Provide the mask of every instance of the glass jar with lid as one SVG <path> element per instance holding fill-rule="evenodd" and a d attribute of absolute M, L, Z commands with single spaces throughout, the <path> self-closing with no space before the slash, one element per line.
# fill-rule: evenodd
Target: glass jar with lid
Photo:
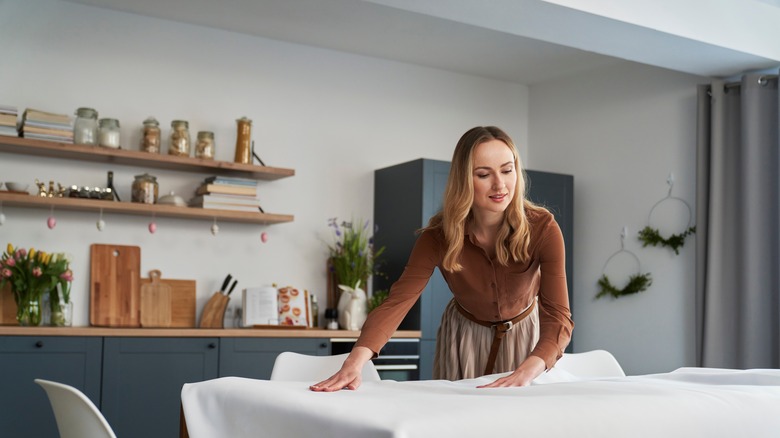
<path fill-rule="evenodd" d="M 171 122 L 171 131 L 169 149 L 168 148 L 169 155 L 180 156 L 190 156 L 190 136 L 187 121 L 179 120 L 175 120 Z"/>
<path fill-rule="evenodd" d="M 99 132 L 98 136 L 99 140 L 99 145 L 102 146 L 117 149 L 121 147 L 120 138 L 120 128 L 119 121 L 116 119 L 109 118 L 99 119 Z"/>
<path fill-rule="evenodd" d="M 213 159 L 215 153 L 214 136 L 213 132 L 207 131 L 200 131 L 197 135 L 197 142 L 195 151 L 195 155 L 197 158 L 208 159 Z"/>
<path fill-rule="evenodd" d="M 135 179 L 132 185 L 131 198 L 132 202 L 151 204 L 156 204 L 158 197 L 159 187 L 155 176 L 146 173 L 144 174 L 135 176 Z"/>
<path fill-rule="evenodd" d="M 141 150 L 145 152 L 154 153 L 160 153 L 161 143 L 161 132 L 158 121 L 154 117 L 150 117 L 143 121 L 143 127 L 141 145 Z"/>
<path fill-rule="evenodd" d="M 74 123 L 74 144 L 94 145 L 98 145 L 98 115 L 97 111 L 91 108 L 82 107 L 77 109 L 75 114 L 77 116 Z"/>

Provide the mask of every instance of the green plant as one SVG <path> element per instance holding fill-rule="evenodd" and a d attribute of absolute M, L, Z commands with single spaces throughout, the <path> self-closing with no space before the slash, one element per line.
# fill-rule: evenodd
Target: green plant
<path fill-rule="evenodd" d="M 368 312 L 370 312 L 376 308 L 380 305 L 386 300 L 389 295 L 389 292 L 385 290 L 379 291 L 374 291 L 371 296 L 368 300 Z"/>
<path fill-rule="evenodd" d="M 596 296 L 597 299 L 608 294 L 614 298 L 622 296 L 634 294 L 641 292 L 649 288 L 652 283 L 652 279 L 649 273 L 643 274 L 635 274 L 630 277 L 627 285 L 622 289 L 618 289 L 613 285 L 605 274 L 598 280 L 598 284 L 601 289 L 599 293 Z"/>
<path fill-rule="evenodd" d="M 673 234 L 668 238 L 663 238 L 659 231 L 648 226 L 647 226 L 638 233 L 638 238 L 643 244 L 643 248 L 649 245 L 654 246 L 667 246 L 674 250 L 675 254 L 679 254 L 679 248 L 683 246 L 686 237 L 691 234 L 695 233 L 695 226 L 687 228 L 683 233 L 677 234 Z"/>
<path fill-rule="evenodd" d="M 365 287 L 369 276 L 380 273 L 377 270 L 377 261 L 383 252 L 385 247 L 374 248 L 373 237 L 369 231 L 369 221 L 350 222 L 342 221 L 340 224 L 335 217 L 328 220 L 334 234 L 334 244 L 329 246 L 330 266 L 337 278 L 338 283 L 351 287 Z M 355 227 L 356 223 L 361 225 Z"/>

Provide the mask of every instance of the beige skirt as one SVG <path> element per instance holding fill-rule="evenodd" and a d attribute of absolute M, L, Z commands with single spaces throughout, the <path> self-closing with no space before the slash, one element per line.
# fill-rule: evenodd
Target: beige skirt
<path fill-rule="evenodd" d="M 469 320 L 459 312 L 453 299 L 446 307 L 438 331 L 434 359 L 433 379 L 457 380 L 474 378 L 483 375 L 494 335 L 494 330 Z M 539 339 L 539 321 L 538 306 L 535 307 L 531 314 L 513 327 L 502 340 L 494 367 L 494 373 L 513 371 L 522 363 L 531 352 Z"/>

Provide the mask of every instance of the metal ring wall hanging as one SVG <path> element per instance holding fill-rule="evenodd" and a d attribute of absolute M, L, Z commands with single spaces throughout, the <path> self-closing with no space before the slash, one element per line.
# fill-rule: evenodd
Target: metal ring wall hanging
<path fill-rule="evenodd" d="M 679 256 L 679 250 L 684 244 L 686 237 L 694 233 L 696 227 L 692 224 L 693 216 L 691 207 L 687 202 L 678 197 L 672 196 L 672 192 L 674 179 L 671 173 L 666 181 L 669 186 L 669 190 L 667 196 L 654 204 L 648 215 L 648 225 L 638 232 L 638 239 L 642 242 L 643 247 L 656 246 L 669 247 Z M 687 208 L 688 214 L 688 221 L 686 229 L 682 232 L 678 234 L 673 234 L 666 238 L 661 235 L 659 230 L 650 226 L 653 211 L 661 204 L 666 201 L 673 201 L 682 203 Z"/>
<path fill-rule="evenodd" d="M 596 296 L 596 299 L 609 295 L 614 298 L 618 298 L 622 296 L 635 294 L 647 290 L 653 282 L 650 273 L 641 273 L 641 264 L 638 257 L 632 252 L 626 249 L 624 243 L 628 230 L 624 227 L 621 237 L 621 249 L 612 254 L 607 260 L 604 265 L 601 278 L 597 282 L 600 290 Z M 606 269 L 610 261 L 615 257 L 622 253 L 626 253 L 631 256 L 636 263 L 637 267 L 636 273 L 630 276 L 626 285 L 621 290 L 613 285 L 606 274 Z"/>

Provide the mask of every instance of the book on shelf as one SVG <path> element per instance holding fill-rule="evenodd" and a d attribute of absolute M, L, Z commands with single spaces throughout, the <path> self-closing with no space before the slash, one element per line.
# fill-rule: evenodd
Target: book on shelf
<path fill-rule="evenodd" d="M 58 135 L 53 135 L 33 133 L 22 133 L 24 138 L 41 140 L 72 144 L 74 139 L 65 137 Z"/>
<path fill-rule="evenodd" d="M 11 126 L 15 128 L 17 124 L 17 114 L 0 113 L 0 126 Z"/>
<path fill-rule="evenodd" d="M 255 197 L 257 193 L 257 186 L 249 186 L 231 185 L 221 184 L 203 183 L 196 191 L 196 195 L 213 194 L 211 193 L 242 195 Z"/>
<path fill-rule="evenodd" d="M 18 108 L 12 105 L 0 104 L 0 114 L 7 114 L 18 115 Z"/>
<path fill-rule="evenodd" d="M 195 203 L 190 205 L 190 207 L 209 209 L 239 211 L 259 213 L 263 211 L 259 206 L 241 205 L 214 203 Z"/>
<path fill-rule="evenodd" d="M 190 203 L 214 203 L 227 204 L 242 205 L 258 207 L 260 206 L 259 198 L 240 195 L 207 194 L 197 196 L 191 199 Z"/>
<path fill-rule="evenodd" d="M 252 205 L 256 206 L 260 205 L 260 200 L 257 196 L 235 195 L 229 195 L 217 193 L 208 193 L 208 194 L 196 196 L 189 201 L 192 202 L 199 202 L 203 201 L 210 202 L 220 202 L 230 204 Z"/>
<path fill-rule="evenodd" d="M 233 185 L 254 187 L 258 185 L 258 181 L 253 179 L 233 177 L 219 176 L 212 176 L 205 179 L 204 182 L 208 184 Z"/>
<path fill-rule="evenodd" d="M 42 122 L 46 122 L 66 126 L 71 126 L 72 120 L 70 116 L 64 114 L 60 114 L 42 111 L 28 108 L 23 112 L 23 120 L 28 120 Z"/>
<path fill-rule="evenodd" d="M 15 127 L 5 126 L 0 126 L 0 135 L 7 136 L 18 137 L 19 135 L 17 130 Z"/>
<path fill-rule="evenodd" d="M 28 133 L 33 134 L 43 134 L 53 136 L 57 136 L 73 140 L 73 130 L 66 130 L 46 128 L 37 127 L 37 126 L 24 125 L 21 129 L 26 137 Z"/>
<path fill-rule="evenodd" d="M 51 129 L 56 129 L 66 131 L 72 131 L 73 129 L 72 125 L 68 124 L 53 123 L 49 122 L 32 120 L 22 120 L 22 126 L 29 126 L 38 128 Z"/>

